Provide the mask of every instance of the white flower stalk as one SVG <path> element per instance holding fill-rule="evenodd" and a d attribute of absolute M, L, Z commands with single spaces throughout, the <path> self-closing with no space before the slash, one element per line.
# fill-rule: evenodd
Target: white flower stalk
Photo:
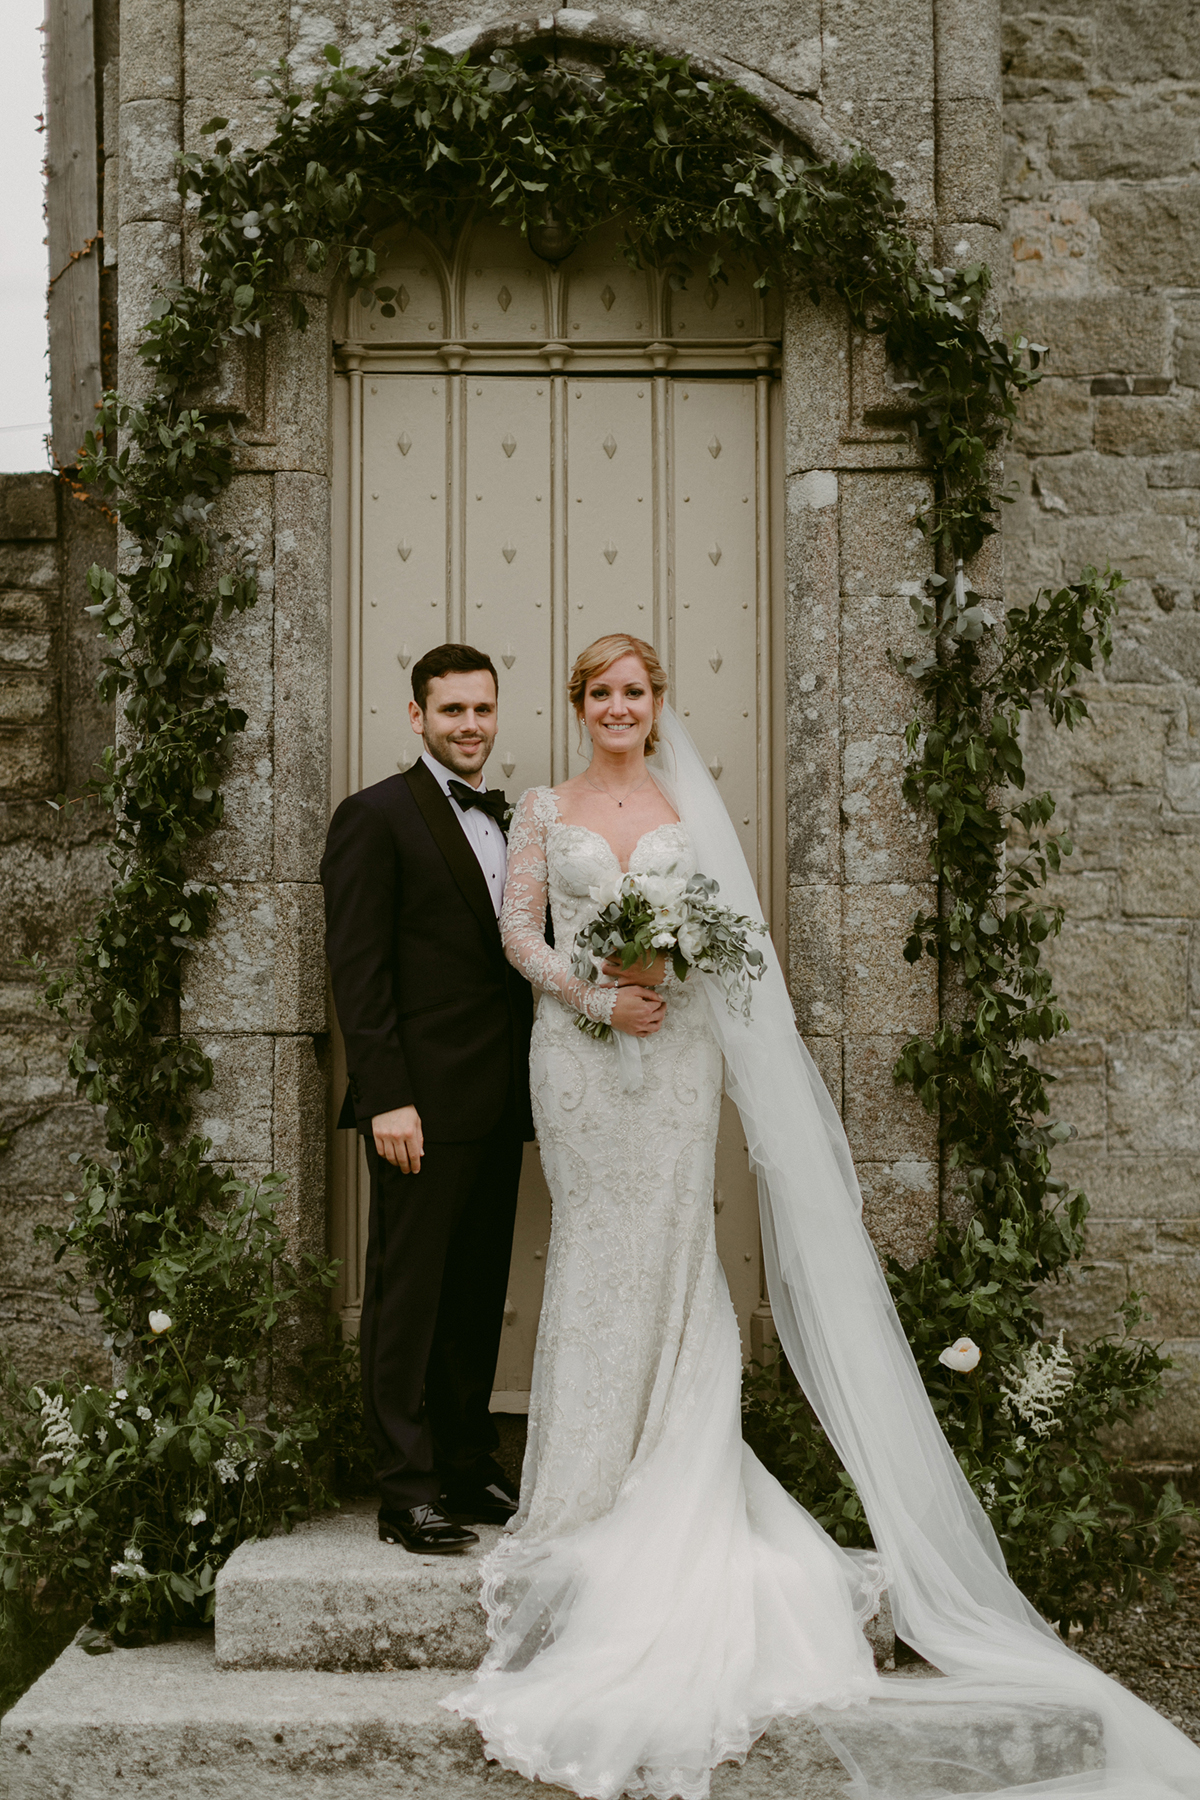
<path fill-rule="evenodd" d="M 169 1315 L 162 1311 L 157 1310 L 150 1312 L 148 1321 L 151 1332 L 158 1337 L 172 1328 L 172 1321 Z"/>
<path fill-rule="evenodd" d="M 1026 1352 L 1019 1371 L 1001 1376 L 1003 1392 L 1002 1403 L 1012 1422 L 1022 1421 L 1038 1438 L 1045 1438 L 1061 1426 L 1060 1407 L 1075 1383 L 1075 1372 L 1070 1356 L 1063 1343 L 1064 1334 L 1061 1329 L 1055 1341 L 1033 1343 Z"/>
<path fill-rule="evenodd" d="M 68 1408 L 62 1396 L 50 1397 L 38 1386 L 34 1390 L 41 1402 L 40 1416 L 45 1453 L 38 1459 L 39 1464 L 54 1461 L 64 1463 L 82 1447 L 82 1441 L 71 1426 Z"/>
<path fill-rule="evenodd" d="M 232 1484 L 237 1478 L 237 1467 L 235 1462 L 227 1458 L 219 1458 L 214 1461 L 213 1468 L 218 1480 L 224 1485 Z"/>
<path fill-rule="evenodd" d="M 950 1369 L 961 1372 L 972 1372 L 980 1362 L 982 1353 L 979 1347 L 969 1337 L 961 1337 L 939 1354 L 938 1362 Z"/>
<path fill-rule="evenodd" d="M 147 1573 L 143 1565 L 143 1554 L 137 1546 L 126 1545 L 124 1552 L 124 1560 L 110 1565 L 110 1573 L 115 1578 L 125 1578 L 135 1580 L 146 1580 Z"/>

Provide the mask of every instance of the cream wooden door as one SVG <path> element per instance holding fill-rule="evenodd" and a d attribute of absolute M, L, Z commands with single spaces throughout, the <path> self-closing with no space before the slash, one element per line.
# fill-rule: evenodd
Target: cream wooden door
<path fill-rule="evenodd" d="M 334 430 L 344 458 L 336 563 L 342 578 L 335 642 L 336 686 L 342 701 L 334 798 L 408 767 L 419 747 L 406 722 L 411 663 L 445 638 L 472 642 L 491 653 L 500 673 L 500 729 L 487 777 L 515 799 L 527 786 L 558 781 L 586 764 L 564 696 L 567 669 L 580 649 L 603 633 L 624 629 L 654 641 L 668 668 L 672 693 L 726 799 L 768 909 L 777 905 L 775 758 L 773 562 L 773 378 L 761 335 L 741 359 L 725 344 L 718 354 L 734 368 L 663 372 L 663 340 L 587 358 L 553 337 L 532 369 L 522 329 L 556 281 L 560 309 L 577 299 L 558 272 L 502 266 L 513 245 L 489 240 L 468 252 L 460 324 L 498 281 L 501 311 L 518 351 L 442 342 L 440 368 L 423 340 L 397 351 L 359 342 L 342 350 Z M 527 1395 L 551 1213 L 534 1146 L 527 1150 L 495 1404 L 518 1409 Z M 746 1343 L 761 1291 L 756 1199 L 736 1112 L 725 1103 L 717 1172 L 718 1241 Z M 332 1240 L 344 1259 L 343 1318 L 355 1327 L 365 1235 L 366 1178 L 345 1141 L 335 1184 Z M 439 292 L 429 275 L 433 250 L 407 244 L 412 290 L 432 309 Z M 588 273 L 604 315 L 609 276 L 602 260 Z M 636 292 L 625 310 L 652 312 Z M 698 331 L 687 352 L 703 365 Z M 679 316 L 676 343 L 690 321 Z"/>

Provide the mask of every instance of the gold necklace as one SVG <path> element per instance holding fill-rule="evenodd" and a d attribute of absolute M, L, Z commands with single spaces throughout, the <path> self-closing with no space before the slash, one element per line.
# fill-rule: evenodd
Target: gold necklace
<path fill-rule="evenodd" d="M 586 785 L 604 794 L 617 804 L 619 809 L 623 807 L 624 800 L 620 799 L 605 787 L 591 780 L 589 776 L 585 774 L 584 781 Z M 628 792 L 624 798 L 628 798 L 647 785 L 651 778 L 648 772 L 643 780 Z"/>

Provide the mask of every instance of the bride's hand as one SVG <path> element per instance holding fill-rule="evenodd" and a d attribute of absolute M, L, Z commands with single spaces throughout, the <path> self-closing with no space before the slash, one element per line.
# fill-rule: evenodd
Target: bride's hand
<path fill-rule="evenodd" d="M 660 995 L 645 987 L 624 983 L 619 987 L 610 1023 L 613 1028 L 637 1037 L 653 1035 L 660 1029 L 667 1005 Z"/>
<path fill-rule="evenodd" d="M 660 952 L 651 963 L 637 961 L 628 968 L 623 967 L 619 958 L 609 958 L 602 964 L 605 975 L 616 980 L 620 986 L 633 985 L 646 988 L 656 988 L 665 981 L 667 973 L 667 961 L 665 953 Z"/>

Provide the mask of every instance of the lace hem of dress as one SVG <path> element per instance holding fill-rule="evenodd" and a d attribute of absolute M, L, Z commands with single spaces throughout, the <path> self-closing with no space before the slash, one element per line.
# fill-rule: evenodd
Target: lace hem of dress
<path fill-rule="evenodd" d="M 843 1697 L 825 1698 L 811 1706 L 799 1706 L 781 1696 L 761 1718 L 740 1720 L 735 1729 L 714 1739 L 701 1763 L 688 1767 L 648 1764 L 624 1773 L 603 1772 L 582 1785 L 583 1771 L 579 1763 L 555 1764 L 544 1746 L 527 1743 L 500 1721 L 500 1704 L 474 1700 L 470 1689 L 444 1696 L 438 1704 L 477 1726 L 487 1759 L 530 1780 L 566 1788 L 586 1800 L 710 1800 L 712 1775 L 724 1763 L 744 1764 L 756 1741 L 780 1719 L 801 1717 L 819 1710 L 843 1712 L 862 1701 L 862 1691 L 847 1692 Z"/>
<path fill-rule="evenodd" d="M 505 1631 L 513 1616 L 514 1606 L 504 1596 L 504 1588 L 512 1573 L 507 1565 L 527 1561 L 529 1547 L 509 1535 L 520 1523 L 520 1514 L 481 1564 L 480 1604 L 483 1610 L 490 1647 L 480 1664 L 479 1675 L 500 1669 L 507 1659 L 507 1651 L 513 1647 L 505 1644 Z M 853 1607 L 855 1623 L 861 1629 L 878 1615 L 889 1581 L 888 1569 L 881 1555 L 872 1549 L 854 1553 L 856 1585 Z"/>
<path fill-rule="evenodd" d="M 861 1683 L 852 1683 L 843 1694 L 824 1695 L 808 1704 L 798 1704 L 793 1694 L 781 1694 L 753 1718 L 745 1715 L 710 1741 L 707 1754 L 690 1766 L 649 1763 L 621 1772 L 602 1772 L 580 1785 L 584 1772 L 580 1763 L 556 1763 L 545 1745 L 527 1742 L 518 1731 L 502 1722 L 503 1703 L 485 1698 L 490 1678 L 501 1678 L 514 1657 L 523 1665 L 529 1658 L 529 1643 L 522 1632 L 507 1632 L 517 1608 L 502 1592 L 516 1566 L 529 1561 L 530 1548 L 507 1535 L 501 1538 L 481 1566 L 481 1597 L 490 1646 L 475 1676 L 475 1686 L 445 1695 L 438 1704 L 477 1726 L 487 1759 L 526 1778 L 565 1788 L 588 1800 L 710 1800 L 711 1778 L 717 1767 L 728 1762 L 743 1764 L 757 1740 L 778 1720 L 812 1715 L 819 1711 L 842 1712 L 864 1699 Z M 860 1626 L 876 1614 L 887 1577 L 881 1557 L 866 1551 L 856 1565 L 862 1586 L 855 1617 Z M 559 1634 L 551 1625 L 546 1634 L 548 1641 Z"/>

